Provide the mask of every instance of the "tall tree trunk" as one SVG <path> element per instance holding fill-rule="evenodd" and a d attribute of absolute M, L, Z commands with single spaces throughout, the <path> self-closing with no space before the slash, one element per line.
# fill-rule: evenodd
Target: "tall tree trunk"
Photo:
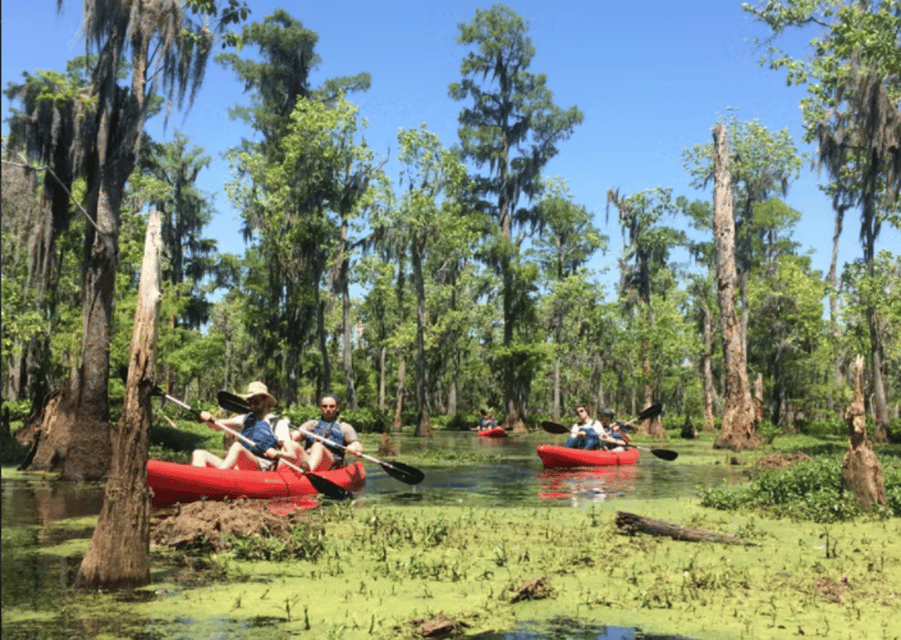
<path fill-rule="evenodd" d="M 402 413 L 405 390 L 406 363 L 404 353 L 398 352 L 398 381 L 396 395 L 396 400 L 395 415 L 393 425 L 394 431 L 400 431 L 402 427 Z"/>
<path fill-rule="evenodd" d="M 415 436 L 432 436 L 432 429 L 429 422 L 430 409 L 427 394 L 427 373 L 425 347 L 425 334 L 427 319 L 424 279 L 422 268 L 422 245 L 415 236 L 411 244 L 412 261 L 416 299 L 416 311 L 417 315 L 416 338 L 417 359 L 415 387 L 417 407 L 419 416 Z"/>
<path fill-rule="evenodd" d="M 124 411 L 116 436 L 111 472 L 106 484 L 105 495 L 98 522 L 75 582 L 76 588 L 113 590 L 143 586 L 149 583 L 149 524 L 150 504 L 147 480 L 148 432 L 152 421 L 151 398 L 154 387 L 154 364 L 156 359 L 157 317 L 161 298 L 160 283 L 162 247 L 160 216 L 155 212 L 151 212 L 147 231 L 135 319 Z"/>
<path fill-rule="evenodd" d="M 703 431 L 710 432 L 715 431 L 714 403 L 715 389 L 712 368 L 712 360 L 714 336 L 713 331 L 713 322 L 709 308 L 705 305 L 701 308 L 703 329 L 703 350 L 701 356 L 701 369 L 703 388 L 704 420 Z"/>
<path fill-rule="evenodd" d="M 868 441 L 866 431 L 866 416 L 863 387 L 864 367 L 864 358 L 858 355 L 854 367 L 854 378 L 855 384 L 854 397 L 845 414 L 849 430 L 849 447 L 842 464 L 843 473 L 842 484 L 844 489 L 853 493 L 860 505 L 865 508 L 870 508 L 876 504 L 886 505 L 886 499 L 882 467 L 874 452 L 872 444 Z"/>
<path fill-rule="evenodd" d="M 835 223 L 829 273 L 827 279 L 829 286 L 829 316 L 831 332 L 833 359 L 833 381 L 835 389 L 839 388 L 843 383 L 840 354 L 839 353 L 839 343 L 841 332 L 838 321 L 838 287 L 837 266 L 839 251 L 839 242 L 842 231 L 845 209 L 844 205 L 835 205 Z M 833 388 L 830 387 L 828 393 L 829 411 L 838 411 L 837 403 L 833 400 Z"/>
<path fill-rule="evenodd" d="M 349 293 L 346 289 L 342 291 L 342 314 L 343 336 L 343 367 L 346 390 L 346 400 L 348 408 L 353 409 L 358 408 L 358 400 L 355 386 L 352 354 L 353 346 L 353 325 L 350 318 L 351 303 Z"/>
<path fill-rule="evenodd" d="M 384 412 L 386 409 L 386 381 L 387 369 L 386 365 L 387 353 L 387 349 L 384 345 L 378 346 L 378 370 L 379 374 L 378 391 L 378 405 L 379 411 Z"/>
<path fill-rule="evenodd" d="M 888 409 L 883 371 L 883 349 L 878 327 L 879 320 L 877 312 L 872 308 L 867 310 L 867 316 L 870 332 L 871 355 L 873 392 L 873 410 L 875 422 L 874 441 L 881 443 L 889 442 L 888 431 Z"/>
<path fill-rule="evenodd" d="M 642 351 L 644 355 L 643 370 L 645 381 L 643 387 L 643 409 L 653 405 L 656 385 L 656 381 L 652 379 L 652 369 L 649 354 L 649 344 L 645 340 L 642 345 Z M 666 441 L 667 435 L 659 415 L 642 422 L 648 424 L 639 428 L 639 433 L 644 429 L 652 437 Z"/>
<path fill-rule="evenodd" d="M 722 430 L 714 445 L 714 449 L 727 448 L 736 451 L 754 447 L 760 444 L 761 439 L 755 428 L 753 407 L 747 373 L 746 355 L 740 328 L 740 321 L 734 304 L 736 272 L 734 255 L 735 247 L 735 229 L 731 193 L 731 179 L 729 149 L 725 126 L 720 123 L 713 128 L 714 150 L 714 230 L 716 253 L 718 299 L 722 321 L 725 385 L 725 403 Z"/>
<path fill-rule="evenodd" d="M 561 404 L 560 379 L 561 375 L 560 370 L 560 360 L 559 355 L 555 354 L 553 366 L 553 395 L 552 418 L 555 422 L 559 422 L 561 415 Z"/>
<path fill-rule="evenodd" d="M 327 345 L 327 337 L 325 325 L 326 301 L 322 298 L 321 293 L 316 295 L 318 299 L 317 310 L 318 340 L 320 352 L 322 360 L 320 386 L 321 391 L 331 392 L 331 365 Z"/>
<path fill-rule="evenodd" d="M 459 359 L 455 353 L 452 362 L 451 378 L 449 384 L 447 404 L 447 413 L 450 415 L 454 415 L 458 412 L 457 401 L 458 388 L 457 383 L 457 373 L 459 370 Z"/>

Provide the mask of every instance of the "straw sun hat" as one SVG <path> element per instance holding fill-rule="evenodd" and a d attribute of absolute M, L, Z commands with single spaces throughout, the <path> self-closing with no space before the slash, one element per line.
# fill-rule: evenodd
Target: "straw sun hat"
<path fill-rule="evenodd" d="M 242 398 L 247 399 L 257 396 L 263 396 L 267 398 L 271 406 L 275 406 L 277 402 L 276 398 L 269 393 L 266 385 L 260 382 L 256 381 L 250 383 L 248 386 L 248 392 L 245 394 L 240 394 Z"/>

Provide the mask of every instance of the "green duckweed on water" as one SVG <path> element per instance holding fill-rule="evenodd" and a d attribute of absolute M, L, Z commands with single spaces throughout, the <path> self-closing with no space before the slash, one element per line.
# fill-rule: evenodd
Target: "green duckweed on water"
<path fill-rule="evenodd" d="M 184 638 L 189 637 L 268 638 L 299 637 L 357 639 L 415 637 L 422 623 L 442 615 L 456 624 L 458 638 L 490 631 L 510 631 L 520 622 L 570 618 L 588 623 L 640 628 L 644 633 L 675 634 L 690 638 L 898 638 L 901 615 L 901 522 L 898 518 L 825 524 L 766 519 L 752 514 L 735 514 L 704 508 L 693 498 L 649 502 L 624 499 L 581 510 L 544 508 L 386 507 L 361 509 L 350 505 L 332 505 L 309 512 L 300 526 L 317 532 L 320 547 L 306 559 L 244 560 L 237 555 L 253 556 L 253 544 L 236 540 L 230 551 L 188 551 L 153 545 L 152 584 L 138 592 L 87 595 L 68 592 L 38 604 L 9 606 L 4 594 L 4 637 Z M 740 536 L 752 544 L 734 545 L 677 541 L 648 535 L 625 536 L 613 524 L 618 509 L 705 530 Z M 69 557 L 86 550 L 87 540 L 46 548 L 41 552 Z M 278 557 L 271 545 L 262 545 L 257 555 Z M 541 588 L 519 592 L 528 584 Z"/>

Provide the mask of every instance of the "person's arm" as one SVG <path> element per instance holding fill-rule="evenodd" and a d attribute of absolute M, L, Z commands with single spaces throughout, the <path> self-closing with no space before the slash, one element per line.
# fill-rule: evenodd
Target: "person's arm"
<path fill-rule="evenodd" d="M 363 448 L 355 430 L 349 423 L 343 422 L 342 421 L 341 426 L 342 433 L 347 451 L 355 455 L 358 455 L 363 452 Z"/>
<path fill-rule="evenodd" d="M 236 416 L 223 420 L 215 420 L 212 415 L 212 414 L 206 411 L 201 411 L 199 415 L 200 419 L 208 424 L 211 428 L 215 428 L 214 422 L 230 428 L 238 430 L 242 430 L 245 415 Z"/>
<path fill-rule="evenodd" d="M 292 439 L 299 442 L 304 440 L 308 436 L 302 431 L 311 431 L 315 428 L 317 421 L 315 420 L 309 420 L 300 425 L 299 430 L 292 434 Z"/>

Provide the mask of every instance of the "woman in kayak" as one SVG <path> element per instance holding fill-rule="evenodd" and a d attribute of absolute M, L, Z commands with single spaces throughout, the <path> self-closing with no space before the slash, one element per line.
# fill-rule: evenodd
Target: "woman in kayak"
<path fill-rule="evenodd" d="M 592 419 L 585 405 L 577 405 L 576 411 L 579 421 L 572 426 L 570 437 L 564 445 L 569 448 L 590 449 L 598 449 L 600 446 L 602 428 L 599 423 Z"/>
<path fill-rule="evenodd" d="M 224 426 L 240 431 L 242 435 L 255 443 L 251 445 L 240 439 L 233 443 L 223 459 L 203 449 L 197 449 L 192 454 L 192 465 L 203 467 L 211 465 L 221 469 L 238 468 L 269 469 L 273 467 L 281 451 L 289 454 L 290 450 L 282 444 L 290 441 L 289 422 L 273 414 L 269 411 L 277 404 L 277 400 L 268 391 L 267 386 L 260 382 L 252 382 L 248 387 L 248 393 L 240 396 L 247 400 L 251 412 L 218 422 Z M 199 417 L 212 428 L 216 428 L 217 423 L 209 412 L 203 411 Z"/>

